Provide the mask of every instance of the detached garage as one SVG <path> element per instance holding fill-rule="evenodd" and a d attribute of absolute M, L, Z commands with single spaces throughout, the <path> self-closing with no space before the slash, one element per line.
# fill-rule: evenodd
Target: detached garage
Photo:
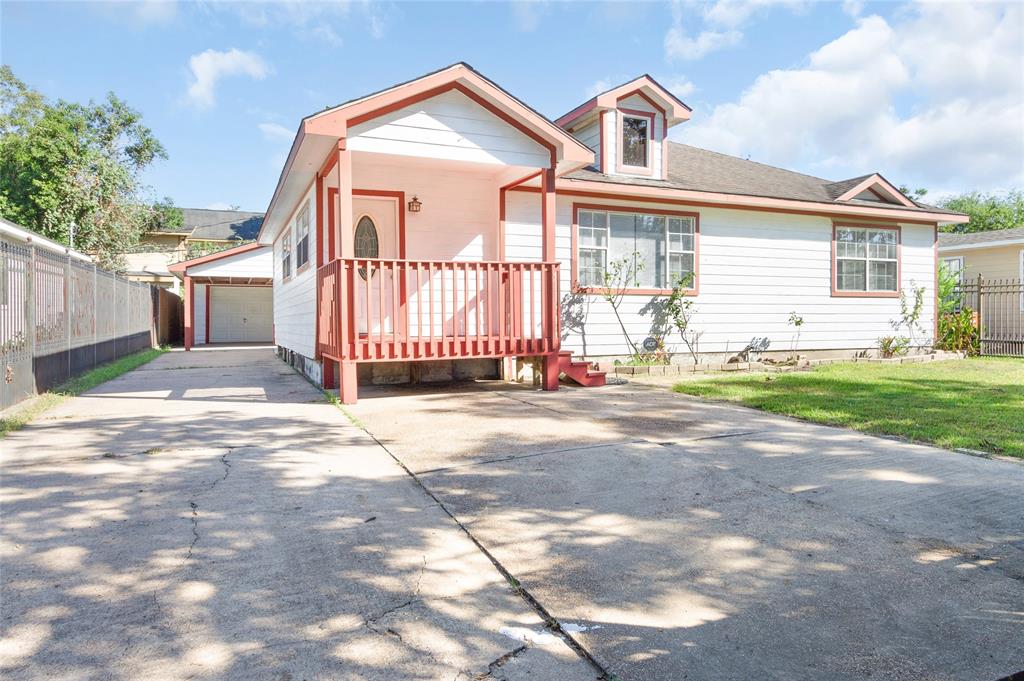
<path fill-rule="evenodd" d="M 185 349 L 189 350 L 195 345 L 222 343 L 270 343 L 274 342 L 272 280 L 273 272 L 272 248 L 257 244 L 249 244 L 172 265 L 168 269 L 184 282 Z"/>

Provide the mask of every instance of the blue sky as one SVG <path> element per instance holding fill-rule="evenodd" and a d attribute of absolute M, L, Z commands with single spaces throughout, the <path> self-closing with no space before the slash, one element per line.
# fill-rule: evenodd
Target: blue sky
<path fill-rule="evenodd" d="M 156 196 L 170 195 L 179 205 L 201 207 L 237 205 L 248 210 L 265 210 L 299 118 L 314 111 L 463 60 L 549 117 L 561 115 L 596 92 L 647 71 L 694 107 L 692 120 L 673 129 L 677 140 L 836 180 L 878 170 L 895 182 L 931 188 L 930 198 L 964 190 L 1000 191 L 1024 185 L 1024 15 L 1019 4 L 820 2 L 797 0 L 718 0 L 666 3 L 573 2 L 477 3 L 125 2 L 5 2 L 0 7 L 0 56 L 20 78 L 50 97 L 81 101 L 99 99 L 112 90 L 139 110 L 171 156 L 145 175 Z"/>

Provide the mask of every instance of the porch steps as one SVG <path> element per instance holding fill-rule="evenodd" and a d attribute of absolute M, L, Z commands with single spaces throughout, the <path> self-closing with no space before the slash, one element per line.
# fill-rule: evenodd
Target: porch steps
<path fill-rule="evenodd" d="M 602 371 L 598 371 L 592 368 L 592 362 L 573 360 L 571 351 L 563 351 L 559 353 L 559 370 L 567 376 L 573 381 L 584 387 L 597 387 L 606 385 L 606 373 Z"/>

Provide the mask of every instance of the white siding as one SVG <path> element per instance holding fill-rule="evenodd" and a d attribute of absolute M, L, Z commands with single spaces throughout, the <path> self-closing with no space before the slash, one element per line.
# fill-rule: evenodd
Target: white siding
<path fill-rule="evenodd" d="M 878 337 L 894 334 L 889 322 L 899 316 L 899 299 L 831 297 L 831 222 L 828 218 L 734 210 L 700 208 L 700 292 L 695 301 L 694 329 L 701 331 L 700 352 L 739 352 L 753 337 L 768 337 L 771 351 L 789 351 L 795 334 L 787 319 L 793 311 L 805 318 L 798 350 L 850 350 L 876 347 Z M 562 263 L 561 290 L 564 311 L 571 307 L 585 319 L 582 329 L 565 328 L 564 349 L 593 356 L 629 354 L 611 307 L 599 297 L 571 295 L 571 198 L 559 198 L 557 211 L 556 254 Z M 933 227 L 921 225 L 903 225 L 901 265 L 902 287 L 925 286 L 925 306 L 921 322 L 926 340 L 932 336 L 934 308 L 934 272 Z M 540 258 L 539 206 L 535 195 L 511 191 L 506 226 L 506 252 L 509 260 L 535 260 Z M 633 340 L 639 343 L 652 332 L 652 317 L 642 309 L 652 300 L 652 296 L 626 296 L 622 308 L 624 320 Z M 590 203 L 643 207 L 642 202 L 599 201 L 587 198 Z M 678 351 L 683 350 L 676 336 L 673 343 Z"/>
<path fill-rule="evenodd" d="M 188 268 L 190 276 L 229 277 L 243 278 L 254 277 L 266 278 L 271 276 L 272 268 L 272 249 L 264 247 L 245 252 L 237 255 L 193 266 Z"/>
<path fill-rule="evenodd" d="M 601 166 L 601 154 L 600 115 L 574 131 L 574 136 L 591 149 L 595 154 L 595 164 L 599 169 Z"/>
<path fill-rule="evenodd" d="M 311 219 L 309 247 L 309 265 L 299 272 L 294 269 L 294 237 L 292 243 L 293 275 L 286 281 L 282 281 L 282 275 L 280 257 L 282 237 L 294 229 L 294 212 L 273 246 L 273 301 L 275 344 L 310 358 L 315 357 L 316 291 L 316 250 L 315 211 Z M 297 205 L 296 209 L 300 208 L 313 194 L 312 187 Z"/>
<path fill-rule="evenodd" d="M 617 112 L 613 110 L 609 110 L 602 115 L 605 135 L 605 143 L 608 155 L 605 167 L 606 171 L 610 174 L 615 174 L 617 170 L 617 151 L 619 142 L 617 131 Z"/>
<path fill-rule="evenodd" d="M 349 131 L 348 148 L 352 150 L 483 163 L 545 167 L 549 162 L 548 153 L 542 146 L 460 92 L 449 91 L 355 126 Z"/>
<path fill-rule="evenodd" d="M 194 337 L 196 345 L 206 344 L 206 284 L 196 284 L 194 287 L 194 298 L 193 302 L 194 314 Z"/>

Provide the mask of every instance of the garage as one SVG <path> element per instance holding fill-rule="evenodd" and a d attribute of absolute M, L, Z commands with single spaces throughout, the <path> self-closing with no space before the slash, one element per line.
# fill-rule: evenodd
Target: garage
<path fill-rule="evenodd" d="M 273 262 L 270 248 L 256 244 L 242 246 L 171 265 L 168 270 L 183 280 L 185 296 L 185 348 L 213 344 L 259 343 L 268 344 L 274 342 L 272 272 Z"/>
<path fill-rule="evenodd" d="M 211 286 L 210 304 L 211 308 L 209 339 L 210 343 L 264 342 L 268 343 L 273 341 L 273 299 L 271 287 L 236 286 Z"/>

